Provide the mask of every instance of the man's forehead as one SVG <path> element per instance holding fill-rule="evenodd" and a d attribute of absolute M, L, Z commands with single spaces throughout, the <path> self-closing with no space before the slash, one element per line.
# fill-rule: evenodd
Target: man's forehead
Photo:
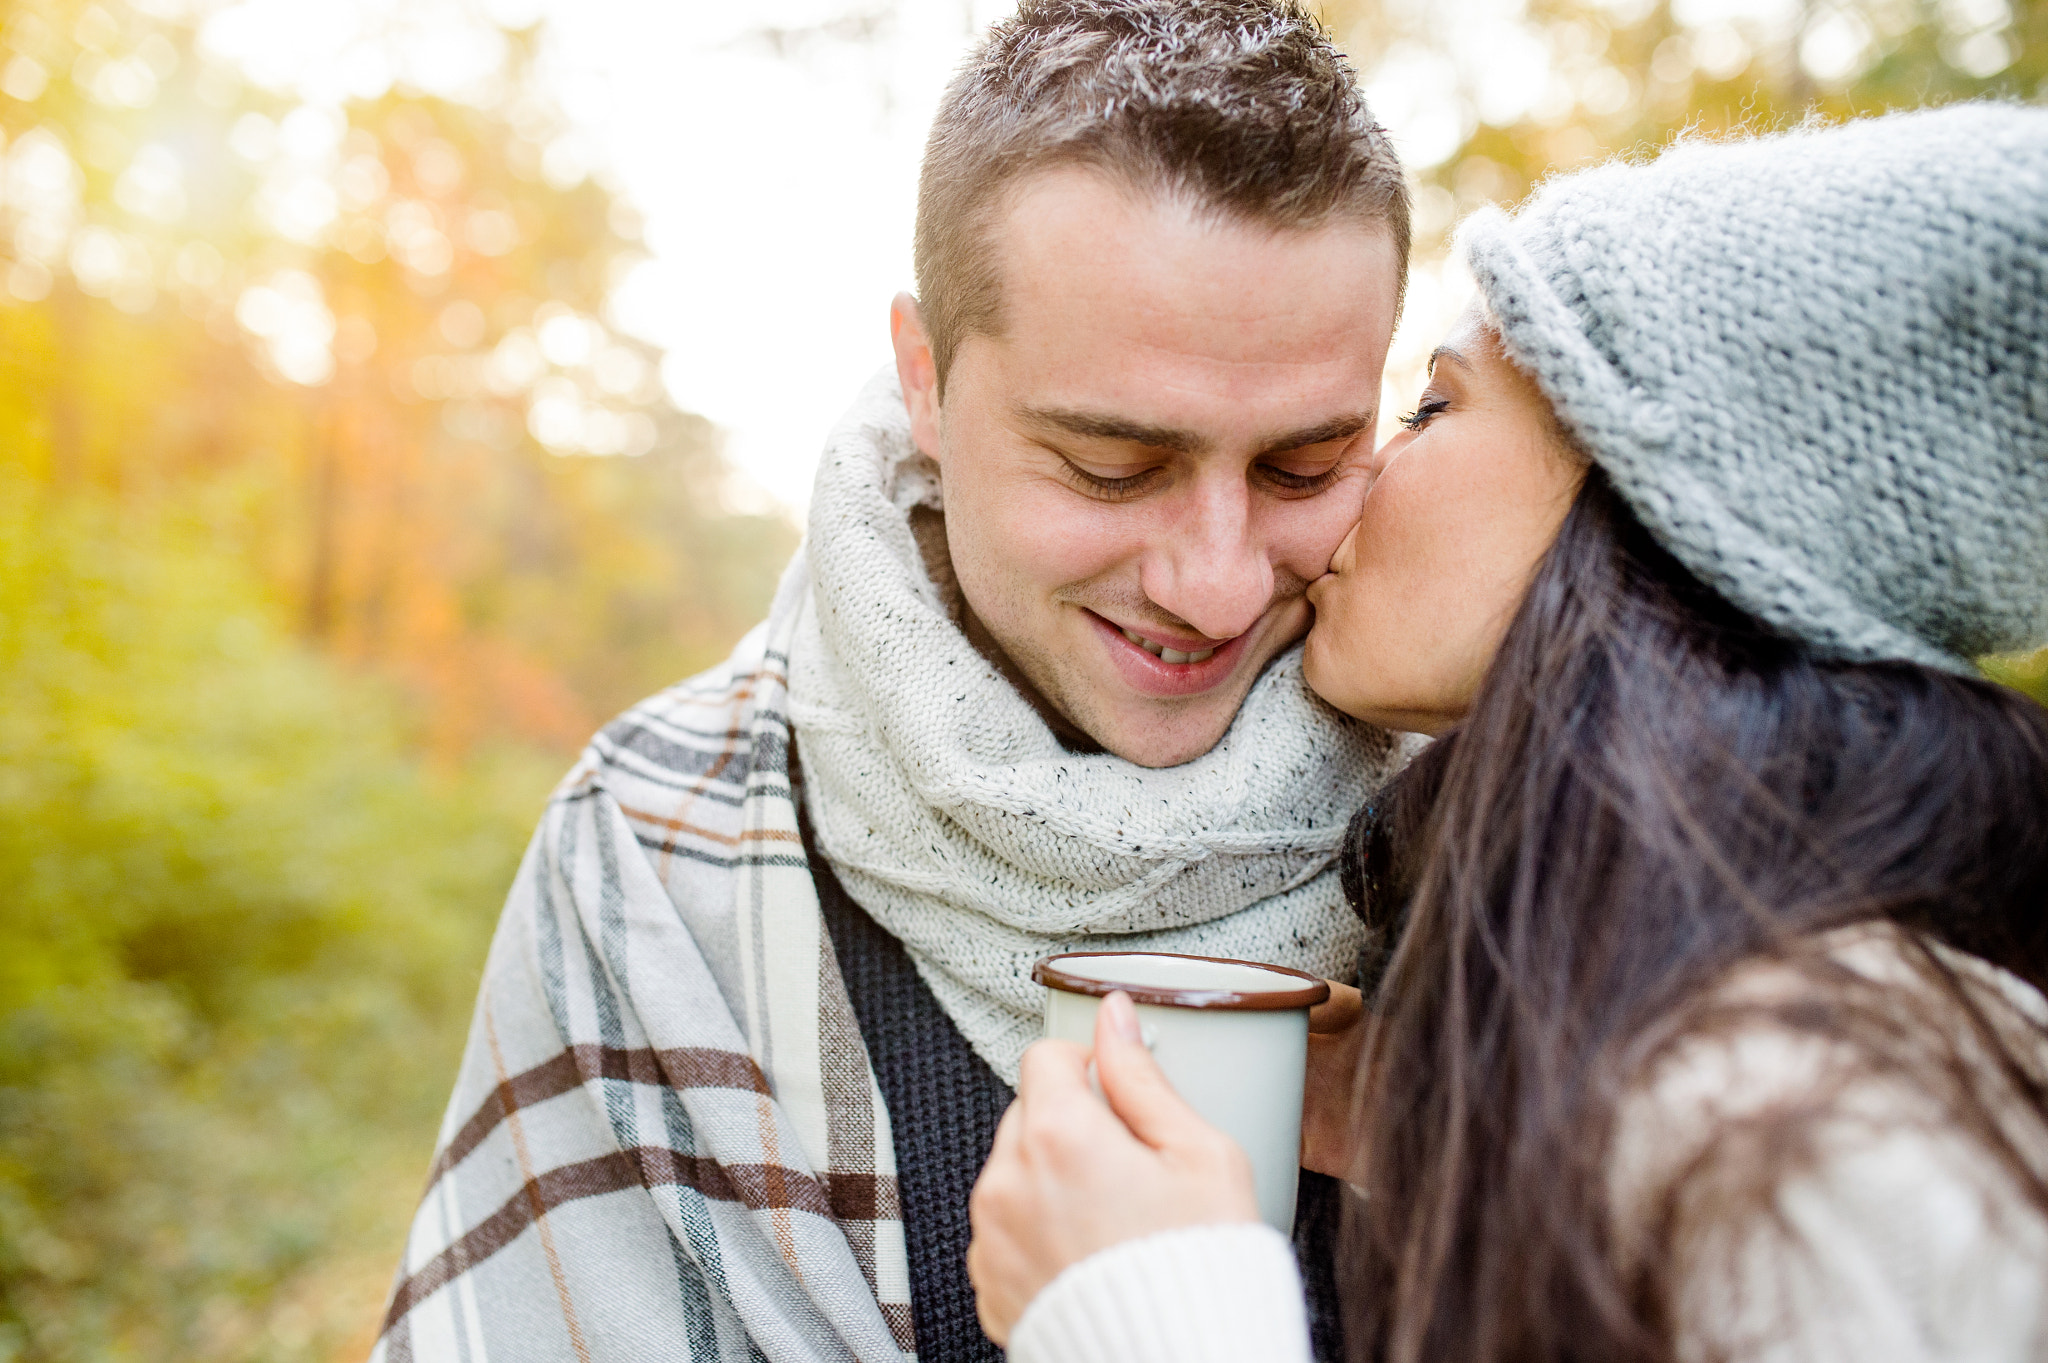
<path fill-rule="evenodd" d="M 1201 206 L 1185 194 L 1137 186 L 1092 167 L 1067 165 L 1033 173 L 1012 189 L 988 237 L 989 261 L 1007 323 L 1019 309 L 1137 310 L 1181 322 L 1210 318 L 1227 323 L 1285 306 L 1336 315 L 1372 311 L 1379 295 L 1390 305 L 1399 293 L 1399 254 L 1390 231 L 1381 223 L 1337 218 L 1307 229 L 1258 223 Z"/>
<path fill-rule="evenodd" d="M 1020 193 L 996 242 L 1002 253 L 1000 327 L 961 338 L 955 378 L 1002 405 L 1002 415 L 1019 430 L 1194 453 L 1217 449 L 1261 454 L 1351 437 L 1375 424 L 1381 374 L 1399 292 L 1398 256 L 1388 234 L 1364 223 L 1305 232 L 1250 227 L 1135 192 L 1099 172 L 1071 168 L 1041 173 Z"/>

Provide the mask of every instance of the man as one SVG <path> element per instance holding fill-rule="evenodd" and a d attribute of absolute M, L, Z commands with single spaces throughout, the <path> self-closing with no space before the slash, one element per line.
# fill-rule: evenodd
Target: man
<path fill-rule="evenodd" d="M 465 1061 L 377 1350 L 381 1360 L 991 1358 L 964 1272 L 968 1194 L 1039 1014 L 1031 963 L 1054 950 L 1107 945 L 1261 959 L 1347 976 L 1360 942 L 1331 865 L 1348 814 L 1401 759 L 1388 735 L 1345 721 L 1307 694 L 1292 647 L 1309 623 L 1303 594 L 1355 520 L 1407 250 L 1407 201 L 1396 161 L 1327 36 L 1288 0 L 1028 0 L 957 77 L 936 120 L 925 160 L 917 225 L 918 294 L 891 309 L 896 370 L 870 385 L 825 449 L 805 543 L 767 620 L 722 667 L 651 699 L 605 729 L 556 794 L 511 895 L 488 965 Z"/>

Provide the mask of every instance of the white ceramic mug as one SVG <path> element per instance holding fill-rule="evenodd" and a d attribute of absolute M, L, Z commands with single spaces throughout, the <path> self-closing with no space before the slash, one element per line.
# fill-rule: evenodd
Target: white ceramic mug
<path fill-rule="evenodd" d="M 1284 1234 L 1291 1233 L 1298 1179 L 1309 1009 L 1329 997 L 1328 983 L 1304 972 L 1258 963 L 1160 953 L 1076 951 L 1046 958 L 1035 965 L 1032 977 L 1046 988 L 1045 1036 L 1091 1046 L 1101 999 L 1119 989 L 1132 997 L 1146 1043 L 1173 1087 L 1201 1116 L 1233 1138 L 1246 1152 L 1253 1166 L 1261 1217 Z"/>

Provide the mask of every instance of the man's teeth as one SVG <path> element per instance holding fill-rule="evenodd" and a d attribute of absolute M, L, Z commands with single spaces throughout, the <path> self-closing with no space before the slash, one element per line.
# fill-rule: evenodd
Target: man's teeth
<path fill-rule="evenodd" d="M 1180 652 L 1148 640 L 1124 627 L 1121 632 L 1126 639 L 1171 664 L 1186 664 L 1203 662 L 1209 659 L 1216 650 L 1211 648 L 1191 653 Z"/>

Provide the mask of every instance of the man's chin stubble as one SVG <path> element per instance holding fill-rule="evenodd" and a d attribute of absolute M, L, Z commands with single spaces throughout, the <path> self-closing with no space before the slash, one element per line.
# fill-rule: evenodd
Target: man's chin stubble
<path fill-rule="evenodd" d="M 1055 700 L 1047 696 L 989 630 L 963 596 L 959 606 L 960 626 L 971 644 L 1020 693 L 1047 724 L 1063 747 L 1078 754 L 1098 754 L 1107 750 Z"/>

